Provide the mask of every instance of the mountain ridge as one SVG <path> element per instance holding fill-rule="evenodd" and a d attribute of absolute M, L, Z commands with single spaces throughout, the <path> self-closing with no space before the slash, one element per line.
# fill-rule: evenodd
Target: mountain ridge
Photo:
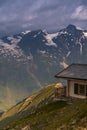
<path fill-rule="evenodd" d="M 39 89 L 48 84 L 56 83 L 57 81 L 54 77 L 55 73 L 61 70 L 69 65 L 69 64 L 74 63 L 87 63 L 86 56 L 87 58 L 87 31 L 77 29 L 74 25 L 69 25 L 69 26 L 55 33 L 49 33 L 45 30 L 27 31 L 21 33 L 16 35 L 0 38 L 0 87 L 1 91 L 0 95 L 1 103 L 0 110 L 6 110 L 18 102 L 22 99 Z"/>

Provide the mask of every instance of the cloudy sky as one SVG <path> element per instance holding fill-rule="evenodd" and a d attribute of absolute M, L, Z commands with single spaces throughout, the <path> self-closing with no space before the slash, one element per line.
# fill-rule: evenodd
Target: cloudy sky
<path fill-rule="evenodd" d="M 84 29 L 87 29 L 87 0 L 0 0 L 0 34 L 6 34 L 19 32 L 25 30 L 45 29 L 46 29 L 50 31 L 58 30 L 62 28 L 67 26 L 69 24 L 73 24 Z"/>

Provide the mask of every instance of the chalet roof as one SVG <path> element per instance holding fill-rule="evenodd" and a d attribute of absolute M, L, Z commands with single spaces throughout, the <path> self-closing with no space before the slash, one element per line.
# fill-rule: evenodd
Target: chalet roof
<path fill-rule="evenodd" d="M 56 78 L 60 78 L 69 79 L 74 79 L 83 80 L 87 80 L 87 64 L 72 64 L 67 67 L 67 68 L 55 75 Z"/>

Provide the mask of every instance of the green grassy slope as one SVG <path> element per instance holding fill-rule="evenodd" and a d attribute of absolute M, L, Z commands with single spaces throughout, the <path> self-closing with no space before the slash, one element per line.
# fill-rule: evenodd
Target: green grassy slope
<path fill-rule="evenodd" d="M 51 85 L 49 85 L 45 87 L 39 91 L 33 94 L 27 98 L 25 99 L 21 102 L 16 105 L 12 108 L 5 112 L 0 119 L 1 123 L 0 121 L 0 128 L 1 128 L 8 125 L 9 124 L 10 124 L 23 117 L 23 118 L 27 116 L 29 114 L 33 113 L 36 109 L 41 107 L 53 101 L 55 86 L 55 84 Z M 59 86 L 62 86 L 61 82 L 60 84 L 59 82 Z M 2 121 L 3 120 L 5 121 Z"/>
<path fill-rule="evenodd" d="M 2 119 L 5 119 L 0 122 L 0 130 L 87 130 L 87 99 L 73 99 L 72 104 L 68 104 L 68 102 L 62 101 L 54 101 L 53 102 L 55 85 L 49 85 L 43 89 L 27 98 L 22 102 L 15 106 L 2 116 Z M 7 117 L 6 119 L 4 118 Z M 59 85 L 61 85 L 60 83 Z"/>
<path fill-rule="evenodd" d="M 27 116 L 24 118 L 22 118 L 14 123 L 7 127 L 6 130 L 21 130 L 27 128 L 25 129 L 34 130 L 87 130 L 87 100 L 81 100 L 80 99 L 73 101 L 73 103 L 71 104 L 67 104 L 66 102 L 62 101 L 57 101 L 44 106 L 44 107 L 37 109 L 35 113 L 32 114 Z"/>

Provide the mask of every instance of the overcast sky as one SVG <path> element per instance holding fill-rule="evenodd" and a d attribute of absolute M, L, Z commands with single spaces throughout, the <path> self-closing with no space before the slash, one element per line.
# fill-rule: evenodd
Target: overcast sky
<path fill-rule="evenodd" d="M 62 29 L 62 28 L 67 26 L 69 24 L 73 24 L 84 29 L 87 29 L 87 0 L 0 0 L 0 34 L 6 34 L 19 32 L 25 30 L 26 30 L 45 29 L 49 31 Z"/>

